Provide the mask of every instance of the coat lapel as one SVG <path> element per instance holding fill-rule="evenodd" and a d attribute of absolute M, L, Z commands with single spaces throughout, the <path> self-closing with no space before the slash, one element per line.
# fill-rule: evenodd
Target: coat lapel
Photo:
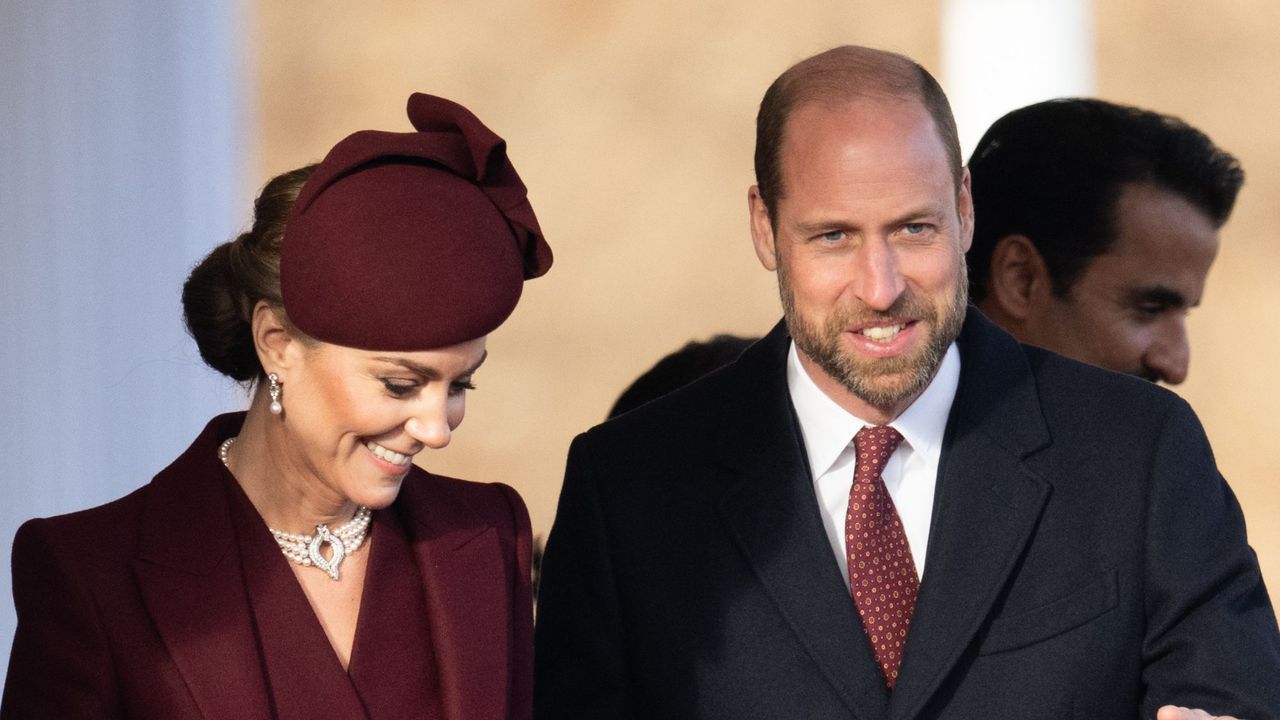
<path fill-rule="evenodd" d="M 916 716 L 939 687 L 982 627 L 1030 539 L 1049 494 L 1049 486 L 1028 469 L 1023 459 L 1051 442 L 1040 412 L 1038 396 L 1027 360 L 1017 343 L 971 308 L 961 337 L 962 375 L 944 441 L 924 577 L 908 636 L 901 673 L 892 698 L 892 717 L 903 720 Z"/>
<path fill-rule="evenodd" d="M 832 554 L 822 524 L 785 381 L 785 360 L 790 341 L 781 323 L 765 339 L 748 350 L 731 371 L 743 374 L 740 391 L 727 400 L 727 410 L 719 441 L 718 456 L 727 471 L 719 508 L 723 521 L 777 607 L 823 675 L 855 716 L 869 720 L 887 716 L 888 695 L 857 613 Z"/>
<path fill-rule="evenodd" d="M 499 720 L 507 716 L 511 657 L 510 610 L 514 601 L 505 572 L 497 530 L 451 494 L 435 477 L 415 469 L 404 483 L 400 496 L 404 501 L 402 516 L 423 581 L 439 673 L 442 705 L 449 720 Z"/>
<path fill-rule="evenodd" d="M 141 595 L 162 639 L 202 714 L 209 720 L 229 720 L 247 717 L 270 717 L 268 695 L 249 612 L 248 600 L 234 544 L 222 466 L 216 458 L 217 442 L 236 433 L 242 416 L 216 417 L 183 455 L 153 479 L 142 514 L 139 555 L 134 567 Z"/>

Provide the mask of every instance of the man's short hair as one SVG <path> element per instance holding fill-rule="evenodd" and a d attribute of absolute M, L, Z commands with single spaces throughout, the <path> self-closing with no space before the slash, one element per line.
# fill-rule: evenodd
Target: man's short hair
<path fill-rule="evenodd" d="M 1012 234 L 1027 237 L 1045 261 L 1056 295 L 1065 298 L 1091 259 L 1106 252 L 1117 237 L 1116 201 L 1126 183 L 1148 183 L 1176 194 L 1200 210 L 1219 228 L 1228 220 L 1245 175 L 1237 159 L 1214 145 L 1206 135 L 1175 117 L 1094 99 L 1068 98 L 1038 103 L 1013 111 L 995 122 L 980 140 L 969 162 L 976 219 L 974 239 L 967 254 L 972 299 L 979 302 L 987 295 L 991 260 L 996 242 Z"/>
<path fill-rule="evenodd" d="M 758 190 L 772 222 L 776 222 L 776 207 L 784 192 L 780 164 L 781 148 L 787 121 L 794 109 L 811 102 L 835 104 L 863 96 L 878 95 L 919 99 L 929 113 L 947 154 L 948 164 L 959 190 L 962 174 L 962 166 L 956 125 L 948 100 L 935 78 L 914 60 L 899 54 L 858 46 L 840 46 L 813 56 L 794 65 L 777 78 L 766 91 L 758 112 L 754 162 Z"/>

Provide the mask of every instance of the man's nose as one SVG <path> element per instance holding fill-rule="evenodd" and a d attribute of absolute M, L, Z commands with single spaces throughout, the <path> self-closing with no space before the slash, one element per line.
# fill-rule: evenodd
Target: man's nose
<path fill-rule="evenodd" d="M 886 240 L 875 238 L 867 241 L 857 251 L 854 271 L 855 275 L 854 286 L 858 298 L 868 307 L 874 310 L 885 311 L 894 305 L 905 289 L 905 284 L 897 257 Z"/>
<path fill-rule="evenodd" d="M 1169 385 L 1176 385 L 1184 382 L 1188 374 L 1190 353 L 1189 340 L 1186 329 L 1185 317 L 1181 316 L 1170 320 L 1147 350 L 1143 357 L 1143 364 L 1149 374 Z"/>

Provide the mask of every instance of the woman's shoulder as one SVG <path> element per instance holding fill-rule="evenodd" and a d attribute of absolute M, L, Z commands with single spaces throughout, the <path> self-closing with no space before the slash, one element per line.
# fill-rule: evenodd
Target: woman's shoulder
<path fill-rule="evenodd" d="M 64 514 L 27 520 L 19 529 L 15 541 L 15 557 L 20 549 L 38 545 L 48 550 L 63 549 L 77 557 L 100 561 L 110 556 L 132 556 L 149 518 L 183 518 L 208 506 L 221 490 L 214 478 L 221 467 L 216 458 L 216 435 L 224 425 L 240 422 L 242 414 L 215 416 L 187 450 L 145 484 L 121 498 L 90 508 Z"/>
<path fill-rule="evenodd" d="M 34 518 L 25 522 L 23 526 L 36 525 L 71 534 L 98 533 L 120 527 L 136 516 L 143 504 L 143 499 L 149 487 L 144 485 L 124 496 L 97 506 L 53 516 Z"/>
<path fill-rule="evenodd" d="M 521 528 L 528 526 L 528 513 L 522 498 L 511 486 L 498 482 L 477 482 L 439 475 L 414 467 L 405 479 L 397 504 L 412 514 L 437 522 L 460 523 L 480 521 L 490 525 Z"/>
<path fill-rule="evenodd" d="M 88 564 L 107 564 L 112 557 L 122 559 L 133 556 L 130 551 L 136 544 L 138 521 L 148 487 L 144 486 L 121 498 L 95 507 L 64 514 L 27 520 L 19 528 L 14 539 L 13 552 L 15 560 L 28 553 L 44 556 L 78 558 Z"/>

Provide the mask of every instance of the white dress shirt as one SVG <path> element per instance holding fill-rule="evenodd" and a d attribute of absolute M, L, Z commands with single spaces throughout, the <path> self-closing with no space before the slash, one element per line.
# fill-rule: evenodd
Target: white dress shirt
<path fill-rule="evenodd" d="M 934 379 L 922 394 L 900 416 L 890 423 L 904 438 L 888 461 L 882 476 L 899 515 L 910 546 L 917 573 L 923 575 L 943 435 L 959 382 L 960 358 L 956 345 L 952 342 Z M 787 382 L 803 438 L 820 510 L 833 553 L 847 584 L 848 570 L 844 538 L 846 518 L 855 465 L 854 434 L 863 427 L 875 425 L 848 413 L 817 386 L 802 365 L 793 341 L 790 349 L 787 366 Z"/>

